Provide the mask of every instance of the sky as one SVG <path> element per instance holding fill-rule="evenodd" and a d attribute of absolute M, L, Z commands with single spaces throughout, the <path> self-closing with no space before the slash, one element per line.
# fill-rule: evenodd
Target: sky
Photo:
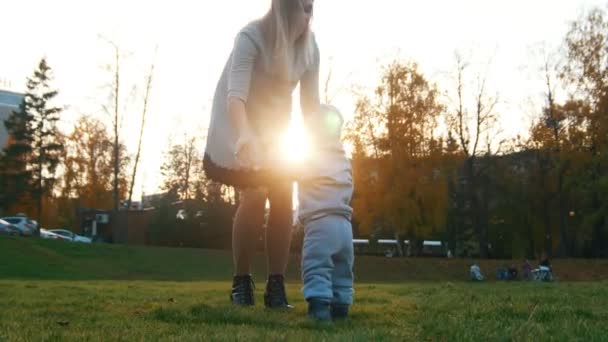
<path fill-rule="evenodd" d="M 121 123 L 121 134 L 131 153 L 136 151 L 145 74 L 153 62 L 155 68 L 140 170 L 135 187 L 135 195 L 156 193 L 161 180 L 160 171 L 164 153 L 170 142 L 181 143 L 186 135 L 200 137 L 200 150 L 204 148 L 204 137 L 215 87 L 231 49 L 236 34 L 245 23 L 264 15 L 271 0 L 174 1 L 90 0 L 19 0 L 2 3 L 0 70 L 0 87 L 23 92 L 26 77 L 30 76 L 42 56 L 46 57 L 55 74 L 54 86 L 60 91 L 58 102 L 66 107 L 62 120 L 64 130 L 69 131 L 78 116 L 85 114 L 97 117 L 110 126 L 110 116 L 104 112 L 103 105 L 107 104 L 111 77 L 105 66 L 112 62 L 112 48 L 108 41 L 116 42 L 123 52 L 123 117 Z M 607 2 L 595 0 L 462 0 L 458 1 L 442 0 L 411 1 L 395 0 L 316 0 L 313 26 L 321 52 L 321 79 L 323 84 L 330 69 L 332 74 L 329 90 L 333 104 L 341 109 L 347 120 L 352 118 L 354 106 L 353 88 L 371 92 L 378 80 L 382 64 L 398 58 L 407 61 L 415 61 L 428 79 L 447 89 L 453 86 L 454 54 L 459 50 L 471 63 L 471 74 L 487 76 L 489 91 L 500 99 L 498 111 L 505 138 L 526 133 L 532 117 L 542 105 L 543 85 L 536 51 L 543 45 L 548 52 L 557 49 L 569 28 L 570 22 L 579 18 L 589 9 L 595 7 L 606 8 Z"/>

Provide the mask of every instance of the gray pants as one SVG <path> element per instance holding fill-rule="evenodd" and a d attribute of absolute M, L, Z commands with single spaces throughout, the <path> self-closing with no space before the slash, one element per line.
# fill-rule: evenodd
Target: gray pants
<path fill-rule="evenodd" d="M 331 215 L 306 223 L 302 255 L 302 264 L 303 292 L 305 299 L 315 298 L 327 300 L 332 303 L 351 305 L 353 300 L 353 268 L 354 256 L 353 239 L 351 222 L 343 216 Z"/>

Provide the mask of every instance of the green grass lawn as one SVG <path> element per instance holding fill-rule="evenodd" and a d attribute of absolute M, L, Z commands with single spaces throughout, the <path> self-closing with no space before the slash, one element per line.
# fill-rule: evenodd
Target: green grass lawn
<path fill-rule="evenodd" d="M 474 284 L 459 280 L 461 271 L 434 277 L 431 273 L 441 273 L 443 261 L 423 260 L 399 261 L 380 258 L 358 258 L 355 302 L 350 321 L 334 324 L 316 324 L 305 318 L 306 305 L 301 296 L 295 256 L 288 280 L 289 297 L 296 309 L 290 312 L 271 312 L 262 308 L 263 259 L 257 261 L 257 306 L 249 309 L 233 308 L 228 303 L 230 256 L 226 251 L 132 247 L 106 245 L 84 245 L 29 239 L 1 238 L 0 246 L 0 340 L 210 340 L 362 340 L 559 340 L 608 341 L 608 281 L 563 282 L 552 284 L 524 283 L 496 283 Z M 400 268 L 415 274 L 410 281 Z M 436 270 L 427 270 L 434 261 Z M 422 264 L 416 273 L 415 263 Z"/>

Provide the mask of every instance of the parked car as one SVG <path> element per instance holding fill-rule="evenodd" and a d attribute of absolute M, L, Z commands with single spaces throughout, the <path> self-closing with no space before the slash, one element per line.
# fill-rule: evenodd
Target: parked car
<path fill-rule="evenodd" d="M 8 222 L 4 220 L 0 219 L 0 235 L 9 235 L 13 236 L 20 235 L 20 230 L 15 226 Z"/>
<path fill-rule="evenodd" d="M 44 239 L 50 239 L 68 241 L 72 241 L 71 239 L 62 235 L 57 234 L 50 231 L 46 229 L 42 228 L 40 230 L 40 237 Z"/>
<path fill-rule="evenodd" d="M 88 237 L 78 235 L 68 230 L 64 229 L 51 229 L 50 232 L 60 235 L 67 238 L 71 241 L 75 242 L 90 243 L 92 242 L 92 239 Z"/>
<path fill-rule="evenodd" d="M 188 218 L 188 214 L 186 210 L 185 209 L 181 209 L 177 212 L 176 217 L 176 219 L 181 220 L 186 220 Z"/>
<path fill-rule="evenodd" d="M 38 223 L 34 220 L 29 219 L 25 216 L 15 216 L 11 217 L 6 217 L 0 218 L 6 221 L 19 229 L 20 235 L 27 236 L 31 236 L 36 232 L 38 227 Z"/>

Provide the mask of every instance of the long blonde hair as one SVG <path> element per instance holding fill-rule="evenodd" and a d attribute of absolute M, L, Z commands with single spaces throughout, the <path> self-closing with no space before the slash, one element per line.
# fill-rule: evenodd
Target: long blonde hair
<path fill-rule="evenodd" d="M 301 58 L 306 66 L 311 65 L 314 61 L 314 44 L 309 26 L 305 31 L 292 45 L 293 37 L 295 30 L 294 17 L 298 11 L 302 11 L 302 4 L 301 0 L 272 0 L 271 7 L 267 13 L 261 20 L 261 27 L 267 47 L 271 53 L 265 61 L 266 69 L 272 73 L 277 74 L 282 78 L 289 79 L 291 70 L 291 63 L 296 58 Z"/>

